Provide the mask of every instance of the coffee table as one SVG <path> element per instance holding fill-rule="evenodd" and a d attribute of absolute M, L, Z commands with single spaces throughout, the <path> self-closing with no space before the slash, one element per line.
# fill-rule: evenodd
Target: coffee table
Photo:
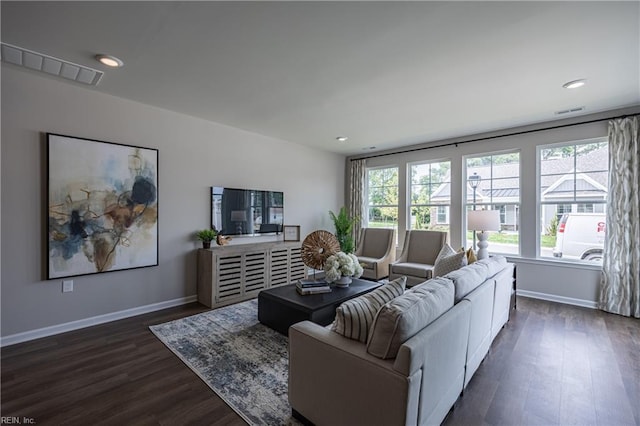
<path fill-rule="evenodd" d="M 288 335 L 289 326 L 301 321 L 308 320 L 323 326 L 330 324 L 335 319 L 336 309 L 343 302 L 371 291 L 382 285 L 376 282 L 358 279 L 353 279 L 349 287 L 332 287 L 332 292 L 312 295 L 300 295 L 296 290 L 295 284 L 286 285 L 261 291 L 258 295 L 258 318 L 261 323 L 283 334 Z"/>

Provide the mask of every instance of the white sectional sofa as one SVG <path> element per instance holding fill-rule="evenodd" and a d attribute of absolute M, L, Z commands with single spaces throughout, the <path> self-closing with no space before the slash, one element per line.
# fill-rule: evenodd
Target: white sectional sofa
<path fill-rule="evenodd" d="M 289 399 L 294 415 L 304 421 L 319 425 L 434 425 L 441 423 L 487 354 L 491 344 L 509 317 L 514 267 L 502 256 L 493 256 L 413 287 L 381 307 L 371 325 L 366 343 L 350 339 L 331 330 L 307 321 L 295 324 L 289 330 L 290 359 L 289 364 Z"/>

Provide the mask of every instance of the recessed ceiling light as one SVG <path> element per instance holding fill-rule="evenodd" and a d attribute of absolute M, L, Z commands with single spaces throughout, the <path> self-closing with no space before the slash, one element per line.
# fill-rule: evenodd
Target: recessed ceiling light
<path fill-rule="evenodd" d="M 577 79 L 579 80 L 574 80 L 563 84 L 563 87 L 567 89 L 573 89 L 581 87 L 585 85 L 586 83 L 586 79 Z"/>
<path fill-rule="evenodd" d="M 110 67 L 117 68 L 122 67 L 123 65 L 123 61 L 116 57 L 109 55 L 98 54 L 97 56 L 96 54 L 96 59 L 103 64 Z"/>
<path fill-rule="evenodd" d="M 340 142 L 344 142 L 348 140 L 348 137 L 344 136 L 340 136 L 336 137 L 336 140 Z"/>

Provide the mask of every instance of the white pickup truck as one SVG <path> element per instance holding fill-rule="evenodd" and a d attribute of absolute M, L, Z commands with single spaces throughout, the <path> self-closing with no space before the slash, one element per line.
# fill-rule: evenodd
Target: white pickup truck
<path fill-rule="evenodd" d="M 559 222 L 556 237 L 556 244 L 553 250 L 553 257 L 575 260 L 581 260 L 601 262 L 603 253 L 606 226 L 604 213 L 569 213 L 562 216 Z"/>

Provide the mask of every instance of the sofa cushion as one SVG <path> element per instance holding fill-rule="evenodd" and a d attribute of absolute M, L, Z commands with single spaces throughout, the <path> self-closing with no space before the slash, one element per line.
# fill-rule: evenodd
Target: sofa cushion
<path fill-rule="evenodd" d="M 454 282 L 453 283 L 455 288 L 455 303 L 457 303 L 469 293 L 481 284 L 489 277 L 487 265 L 479 261 L 473 264 L 451 272 L 444 276 Z"/>
<path fill-rule="evenodd" d="M 400 277 L 366 294 L 342 303 L 336 310 L 335 320 L 331 326 L 331 330 L 342 335 L 347 338 L 357 340 L 365 344 L 366 342 L 371 325 L 378 310 L 386 303 L 403 294 L 406 286 L 406 277 Z"/>
<path fill-rule="evenodd" d="M 358 256 L 358 260 L 363 269 L 374 269 L 374 267 L 379 259 L 365 256 Z"/>
<path fill-rule="evenodd" d="M 429 265 L 418 263 L 406 262 L 401 263 L 396 263 L 391 265 L 392 270 L 394 274 L 407 275 L 425 278 L 425 280 L 431 277 L 430 271 L 433 269 L 433 265 Z"/>
<path fill-rule="evenodd" d="M 403 295 L 396 298 L 382 306 L 375 317 L 367 344 L 367 352 L 379 358 L 386 359 L 395 358 L 401 345 L 453 306 L 454 302 L 454 293 L 453 283 L 445 278 L 435 278 L 418 285 L 406 291 Z"/>
<path fill-rule="evenodd" d="M 488 277 L 492 277 L 506 267 L 507 260 L 504 256 L 494 255 L 493 256 L 478 261 L 478 262 L 487 266 L 488 272 Z"/>
<path fill-rule="evenodd" d="M 468 264 L 467 263 L 466 251 L 456 252 L 447 244 L 445 244 L 440 251 L 433 268 L 433 276 L 436 277 L 443 276 L 450 272 L 458 269 Z"/>

